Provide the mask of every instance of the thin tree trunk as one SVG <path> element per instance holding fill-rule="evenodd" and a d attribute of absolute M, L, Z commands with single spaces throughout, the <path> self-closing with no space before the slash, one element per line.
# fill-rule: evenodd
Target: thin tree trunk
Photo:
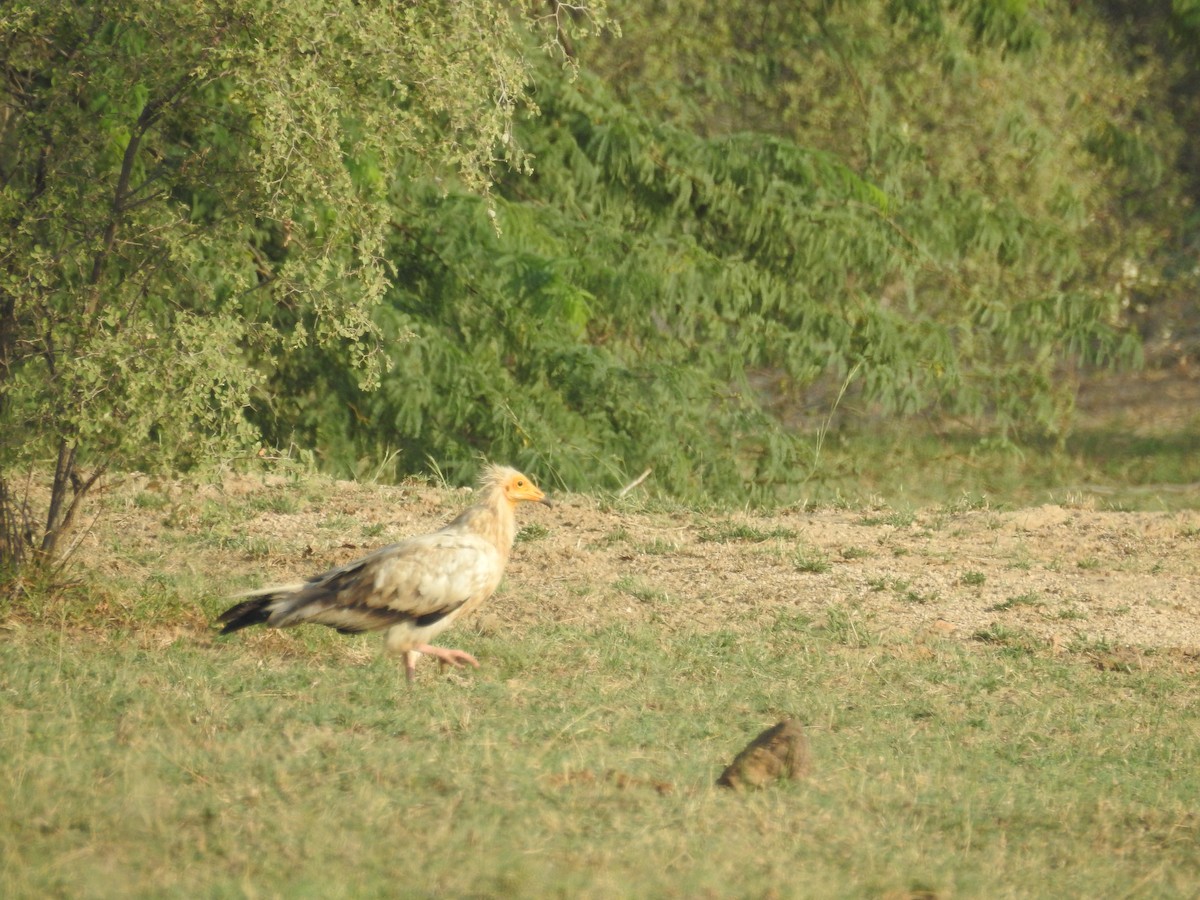
<path fill-rule="evenodd" d="M 0 476 L 0 575 L 9 575 L 15 573 L 24 561 L 32 536 L 30 532 L 27 507 L 17 499 L 7 478 Z"/>
<path fill-rule="evenodd" d="M 65 514 L 64 505 L 68 488 L 77 477 L 75 471 L 76 446 L 65 439 L 61 439 L 54 479 L 51 489 L 51 496 L 46 518 L 46 525 L 40 548 L 45 555 L 53 554 L 60 533 Z"/>
<path fill-rule="evenodd" d="M 0 470 L 0 572 L 15 572 L 23 562 L 28 544 L 28 511 L 13 493 L 5 473 Z M 5 427 L 10 406 L 9 389 L 12 373 L 12 364 L 16 338 L 15 297 L 6 293 L 0 299 L 0 427 Z M 8 441 L 9 437 L 0 435 L 0 441 Z"/>

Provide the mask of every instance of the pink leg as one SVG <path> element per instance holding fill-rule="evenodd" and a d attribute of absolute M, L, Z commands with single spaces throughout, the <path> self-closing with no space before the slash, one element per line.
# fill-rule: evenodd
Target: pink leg
<path fill-rule="evenodd" d="M 456 667 L 460 667 L 465 663 L 477 668 L 479 664 L 476 658 L 470 654 L 460 650 L 436 647 L 428 644 L 423 644 L 408 653 L 419 652 L 436 658 L 441 662 Z"/>
<path fill-rule="evenodd" d="M 403 652 L 405 664 L 406 681 L 411 685 L 414 680 L 416 662 L 422 653 L 436 658 L 439 662 L 439 668 L 443 668 L 448 664 L 455 667 L 461 667 L 465 662 L 477 668 L 479 664 L 475 657 L 463 651 L 437 647 L 427 644 L 422 644 L 414 648 Z"/>

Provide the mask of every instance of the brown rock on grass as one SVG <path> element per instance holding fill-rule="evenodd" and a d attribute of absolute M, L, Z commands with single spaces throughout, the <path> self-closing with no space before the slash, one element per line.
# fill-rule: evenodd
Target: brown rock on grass
<path fill-rule="evenodd" d="M 717 781 L 718 785 L 738 790 L 745 788 L 760 788 L 779 778 L 795 779 L 807 774 L 810 764 L 810 757 L 807 739 L 802 726 L 795 720 L 788 718 L 761 733 L 746 747 L 724 771 Z"/>

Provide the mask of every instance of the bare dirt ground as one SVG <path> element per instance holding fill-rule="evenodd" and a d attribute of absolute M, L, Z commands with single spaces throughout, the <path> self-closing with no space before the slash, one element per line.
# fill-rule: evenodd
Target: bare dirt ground
<path fill-rule="evenodd" d="M 501 590 L 466 629 L 505 632 L 554 623 L 586 627 L 635 622 L 662 628 L 665 635 L 720 628 L 746 634 L 797 618 L 886 638 L 888 634 L 968 640 L 1017 635 L 1055 650 L 1167 649 L 1200 655 L 1200 512 L 1132 513 L 1052 506 L 1011 511 L 941 509 L 902 515 L 890 510 L 797 509 L 765 516 L 659 511 L 635 500 L 615 501 L 583 495 L 559 495 L 553 508 L 521 507 L 519 518 L 525 527 Z M 218 607 L 221 593 L 316 573 L 414 533 L 436 529 L 470 501 L 470 493 L 415 483 L 395 487 L 331 481 L 289 513 L 272 511 L 273 500 L 303 491 L 286 477 L 228 476 L 222 484 L 183 486 L 129 476 L 106 492 L 107 511 L 84 538 L 74 563 L 136 584 L 164 573 L 190 572 L 206 596 L 196 597 L 196 628 Z M 214 525 L 204 506 L 249 509 L 248 517 Z M 151 510 L 144 497 L 160 493 L 170 504 Z"/>
<path fill-rule="evenodd" d="M 1095 643 L 1200 651 L 1200 513 L 1113 513 L 1053 506 L 1010 512 L 919 513 L 910 524 L 890 513 L 823 510 L 699 522 L 658 515 L 602 514 L 587 502 L 571 499 L 560 510 L 535 514 L 540 522 L 549 519 L 550 536 L 520 549 L 509 576 L 510 589 L 496 605 L 501 615 L 517 621 L 532 617 L 589 622 L 620 618 L 686 627 L 758 628 L 784 617 L 800 615 L 820 622 L 846 613 L 870 630 L 967 637 L 996 628 L 1025 631 L 1056 647 Z M 713 540 L 736 533 L 770 535 L 764 539 Z M 627 537 L 611 542 L 614 530 Z"/>
<path fill-rule="evenodd" d="M 1200 512 L 1145 513 L 1100 511 L 1085 504 L 999 511 L 986 508 L 934 509 L 908 515 L 885 509 L 795 509 L 768 515 L 708 515 L 638 500 L 651 481 L 622 500 L 581 495 L 558 496 L 554 508 L 522 508 L 519 519 L 527 529 L 516 549 L 503 587 L 468 628 L 507 630 L 554 622 L 599 627 L 614 623 L 647 623 L 671 632 L 718 629 L 747 633 L 795 617 L 874 634 L 936 635 L 947 639 L 1028 639 L 1056 650 L 1132 647 L 1200 654 Z M 310 575 L 412 534 L 437 528 L 470 502 L 469 490 L 444 490 L 418 482 L 394 487 L 327 481 L 314 491 L 284 477 L 230 476 L 222 484 L 184 485 L 129 475 L 106 487 L 101 503 L 107 509 L 83 537 L 74 564 L 135 582 L 183 569 L 212 591 L 197 601 L 197 627 L 218 603 L 213 594 Z M 1200 380 L 1189 377 L 1161 383 L 1099 385 L 1081 399 L 1092 417 L 1119 417 L 1133 428 L 1159 427 L 1200 410 Z M 226 523 L 211 511 L 242 508 Z"/>

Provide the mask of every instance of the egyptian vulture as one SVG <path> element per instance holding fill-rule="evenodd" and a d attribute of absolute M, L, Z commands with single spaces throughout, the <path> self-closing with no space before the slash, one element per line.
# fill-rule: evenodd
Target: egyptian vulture
<path fill-rule="evenodd" d="M 385 653 L 404 655 L 406 679 L 412 683 L 417 659 L 422 653 L 459 668 L 465 663 L 478 667 L 477 658 L 464 651 L 433 646 L 428 642 L 463 616 L 475 611 L 495 590 L 501 581 L 516 535 L 515 508 L 521 501 L 551 504 L 530 478 L 511 468 L 493 464 L 481 476 L 478 501 L 437 532 L 413 537 L 380 549 L 363 558 L 293 584 L 263 588 L 242 595 L 243 599 L 216 619 L 225 635 L 260 623 L 277 629 L 307 623 L 322 624 L 348 634 L 385 629 Z"/>

